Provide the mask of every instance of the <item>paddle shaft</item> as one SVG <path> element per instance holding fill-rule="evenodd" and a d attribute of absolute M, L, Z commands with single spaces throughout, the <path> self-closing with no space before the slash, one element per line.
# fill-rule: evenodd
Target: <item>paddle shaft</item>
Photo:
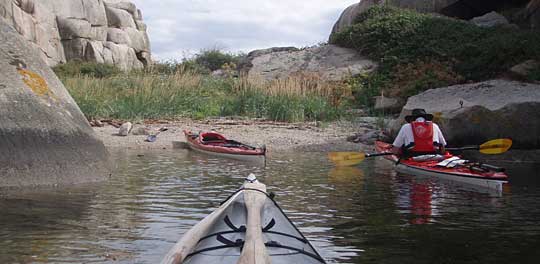
<path fill-rule="evenodd" d="M 384 153 L 379 153 L 365 154 L 365 157 L 374 157 L 381 156 L 394 155 L 394 153 L 388 152 L 382 152 Z"/>
<path fill-rule="evenodd" d="M 480 148 L 480 146 L 469 146 L 465 147 L 451 148 L 447 148 L 445 149 L 451 151 L 455 151 L 472 150 L 479 150 Z"/>

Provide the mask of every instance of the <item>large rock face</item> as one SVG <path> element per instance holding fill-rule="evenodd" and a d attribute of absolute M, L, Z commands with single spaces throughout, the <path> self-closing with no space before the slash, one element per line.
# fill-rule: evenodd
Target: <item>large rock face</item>
<path fill-rule="evenodd" d="M 10 26 L 4 19 L 0 18 L 0 81 L 0 186 L 13 186 L 67 184 L 103 180 L 109 173 L 107 167 L 108 154 L 103 144 L 94 135 L 93 131 L 78 107 L 54 73 L 39 56 L 44 50 L 39 50 Z"/>
<path fill-rule="evenodd" d="M 248 73 L 248 78 L 262 78 L 266 80 L 280 79 L 299 74 L 306 74 L 318 76 L 323 80 L 336 81 L 344 79 L 350 76 L 373 70 L 376 66 L 375 63 L 361 56 L 354 50 L 343 48 L 333 45 L 324 45 L 322 46 L 309 48 L 300 50 L 295 48 L 273 48 L 265 50 L 259 50 L 249 53 L 247 58 L 248 62 L 243 70 Z"/>
<path fill-rule="evenodd" d="M 150 63 L 150 44 L 141 13 L 133 3 L 121 0 L 0 0 L 0 16 L 5 17 L 16 30 L 41 51 L 41 57 L 51 66 L 71 60 L 79 59 L 85 61 L 114 64 L 124 70 L 140 68 Z"/>
<path fill-rule="evenodd" d="M 449 144 L 456 146 L 471 144 L 480 144 L 486 140 L 505 137 L 513 139 L 514 143 L 513 148 L 530 149 L 540 149 L 540 85 L 501 80 L 494 80 L 475 84 L 459 85 L 443 88 L 429 90 L 409 98 L 399 117 L 390 127 L 391 136 L 395 136 L 404 120 L 404 116 L 410 113 L 413 108 L 423 108 L 435 115 L 435 120 L 440 126 Z"/>

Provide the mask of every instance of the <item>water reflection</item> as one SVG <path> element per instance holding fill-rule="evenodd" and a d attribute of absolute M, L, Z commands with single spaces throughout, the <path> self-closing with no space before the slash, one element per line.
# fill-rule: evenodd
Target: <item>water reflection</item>
<path fill-rule="evenodd" d="M 450 183 L 394 173 L 390 162 L 377 159 L 366 160 L 359 167 L 333 168 L 322 153 L 294 154 L 271 157 L 266 167 L 233 160 L 224 160 L 182 150 L 167 151 L 132 151 L 112 153 L 116 158 L 117 172 L 108 182 L 98 185 L 11 194 L 0 199 L 0 263 L 157 263 L 182 234 L 218 206 L 221 201 L 237 188 L 246 175 L 253 172 L 267 185 L 269 191 L 276 193 L 276 200 L 291 219 L 330 263 L 444 263 L 525 262 L 539 258 L 540 236 L 540 188 L 535 173 L 519 170 L 513 175 L 512 191 L 499 196 L 454 185 Z"/>
<path fill-rule="evenodd" d="M 354 184 L 358 187 L 364 180 L 364 175 L 363 171 L 359 168 L 355 167 L 335 167 L 330 170 L 328 174 L 330 182 L 336 184 Z"/>

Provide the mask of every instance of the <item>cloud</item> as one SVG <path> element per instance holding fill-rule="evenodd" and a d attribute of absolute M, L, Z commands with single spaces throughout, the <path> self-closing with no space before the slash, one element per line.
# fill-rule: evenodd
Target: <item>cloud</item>
<path fill-rule="evenodd" d="M 226 1 L 210 0 L 132 0 L 143 13 L 144 20 L 148 25 L 148 32 L 150 36 L 153 56 L 159 60 L 180 59 L 186 55 L 204 49 L 216 47 L 234 52 L 248 52 L 252 50 L 277 46 L 309 46 L 326 41 L 333 25 L 343 10 L 348 6 L 358 2 L 358 0 L 298 0 L 294 1 L 286 0 L 230 0 Z"/>

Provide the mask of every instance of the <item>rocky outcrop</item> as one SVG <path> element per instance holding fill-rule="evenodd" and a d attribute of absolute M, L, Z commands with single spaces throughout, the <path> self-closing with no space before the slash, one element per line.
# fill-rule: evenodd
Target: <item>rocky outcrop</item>
<path fill-rule="evenodd" d="M 374 99 L 375 101 L 373 109 L 379 111 L 389 114 L 390 113 L 399 113 L 404 104 L 404 100 L 398 98 L 394 98 L 382 96 L 375 96 Z"/>
<path fill-rule="evenodd" d="M 371 7 L 378 4 L 382 3 L 384 1 L 376 0 L 361 0 L 360 2 L 349 6 L 343 11 L 338 20 L 333 26 L 331 35 L 340 31 L 353 24 L 356 17 L 361 13 Z"/>
<path fill-rule="evenodd" d="M 353 24 L 354 20 L 358 15 L 372 6 L 386 4 L 397 7 L 412 9 L 422 12 L 431 13 L 437 13 L 451 17 L 469 20 L 473 18 L 482 16 L 491 12 L 507 8 L 519 8 L 524 9 L 528 20 L 533 28 L 540 28 L 540 0 L 519 0 L 515 1 L 495 0 L 486 1 L 472 0 L 379 0 L 360 0 L 359 3 L 351 5 L 343 12 L 333 28 L 330 37 L 331 40 L 334 34 Z M 497 21 L 501 21 L 500 16 Z M 492 16 L 489 20 L 493 21 Z"/>
<path fill-rule="evenodd" d="M 8 0 L 0 0 L 0 16 L 6 18 L 8 23 L 12 25 L 17 31 L 21 35 L 33 46 L 39 49 L 41 58 L 46 61 L 49 65 L 55 65 L 65 61 L 64 49 L 61 43 L 61 37 L 60 37 L 55 14 L 50 10 L 40 1 L 18 0 L 20 1 Z"/>
<path fill-rule="evenodd" d="M 359 3 L 354 4 L 345 9 L 338 20 L 334 25 L 330 37 L 332 40 L 332 36 L 337 33 L 354 23 L 354 19 L 361 13 L 373 6 L 387 4 L 398 7 L 405 8 L 415 9 L 419 11 L 428 12 L 439 12 L 445 7 L 454 3 L 459 0 L 385 0 L 360 0 Z"/>
<path fill-rule="evenodd" d="M 113 64 L 125 70 L 141 68 L 151 62 L 149 37 L 146 32 L 146 26 L 142 20 L 142 14 L 133 3 L 121 0 L 0 0 L 0 15 L 8 20 L 13 27 L 30 42 L 41 50 L 41 57 L 51 66 L 71 60 L 79 60 Z"/>
<path fill-rule="evenodd" d="M 532 72 L 537 69 L 540 69 L 540 62 L 539 62 L 535 60 L 528 60 L 524 62 L 514 66 L 510 69 L 510 73 L 515 77 L 521 79 L 527 79 Z"/>
<path fill-rule="evenodd" d="M 318 76 L 323 80 L 335 81 L 344 79 L 350 76 L 373 70 L 377 64 L 361 56 L 354 50 L 343 48 L 333 45 L 324 45 L 299 50 L 295 48 L 275 48 L 264 50 L 254 51 L 249 54 L 247 58 L 248 62 L 243 64 L 245 67 L 241 70 L 246 73 L 249 78 L 262 78 L 266 80 L 281 79 L 300 74 L 306 74 Z"/>
<path fill-rule="evenodd" d="M 43 52 L 12 28 L 11 23 L 0 18 L 0 85 L 0 186 L 17 187 L 31 185 L 44 185 L 69 184 L 104 180 L 109 174 L 107 161 L 108 154 L 103 144 L 95 136 L 93 131 L 78 107 L 58 78 L 39 56 Z"/>
<path fill-rule="evenodd" d="M 481 27 L 492 27 L 499 26 L 508 25 L 509 23 L 508 19 L 502 15 L 496 12 L 492 11 L 492 12 L 486 14 L 482 16 L 471 19 L 470 21 L 474 24 Z"/>
<path fill-rule="evenodd" d="M 449 144 L 456 146 L 472 144 L 480 144 L 490 139 L 506 137 L 514 140 L 513 148 L 530 149 L 540 149 L 540 98 L 540 85 L 503 80 L 494 80 L 480 83 L 451 86 L 446 88 L 432 89 L 415 96 L 409 98 L 399 117 L 390 127 L 390 135 L 395 136 L 407 114 L 414 108 L 423 108 L 434 114 L 435 120 L 440 126 Z"/>
<path fill-rule="evenodd" d="M 532 0 L 528 5 L 526 10 L 528 21 L 529 19 L 532 28 L 537 30 L 540 29 L 540 0 Z"/>

